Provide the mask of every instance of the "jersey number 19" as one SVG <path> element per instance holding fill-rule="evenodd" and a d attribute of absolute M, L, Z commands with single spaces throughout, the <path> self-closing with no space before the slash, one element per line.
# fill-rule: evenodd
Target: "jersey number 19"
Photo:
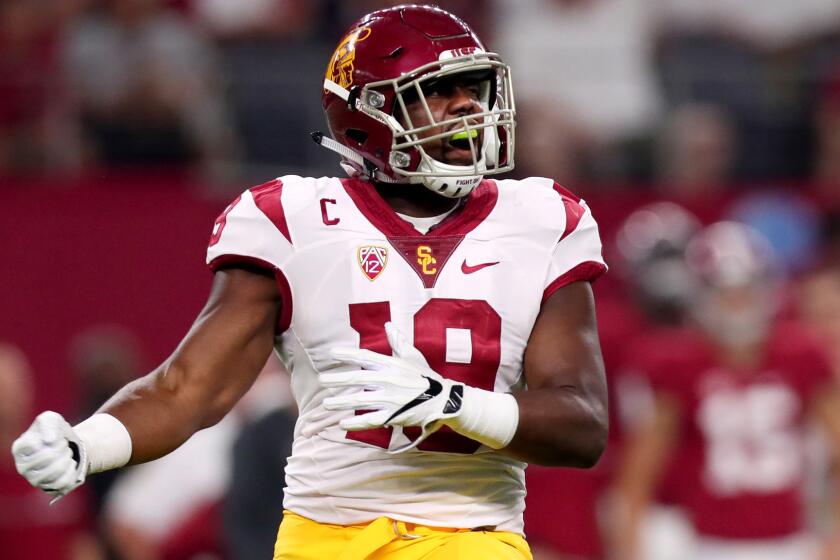
<path fill-rule="evenodd" d="M 444 377 L 484 390 L 493 390 L 501 356 L 501 317 L 486 301 L 439 298 L 428 300 L 414 316 L 414 345 L 425 357 L 430 367 Z M 391 351 L 384 328 L 385 323 L 391 320 L 390 302 L 372 302 L 368 303 L 350 304 L 349 314 L 351 327 L 360 334 L 360 348 L 388 355 Z M 445 426 L 417 446 L 420 450 L 469 454 L 474 453 L 482 444 L 458 434 Z M 346 438 L 388 449 L 393 427 L 346 433 Z M 448 338 L 467 333 L 469 337 L 471 351 L 462 356 L 452 357 L 447 362 L 447 342 Z M 404 428 L 404 433 L 411 441 L 420 435 L 420 429 L 416 427 Z M 360 415 L 366 411 L 356 411 Z"/>

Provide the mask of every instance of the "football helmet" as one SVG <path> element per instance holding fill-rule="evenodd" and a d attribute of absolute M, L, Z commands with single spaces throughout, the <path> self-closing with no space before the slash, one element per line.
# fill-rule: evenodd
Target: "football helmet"
<path fill-rule="evenodd" d="M 479 183 L 483 176 L 505 172 L 513 168 L 515 109 L 509 67 L 495 54 L 487 51 L 473 31 L 459 18 L 435 6 L 402 5 L 369 13 L 350 27 L 329 61 L 323 87 L 322 102 L 331 138 L 317 132 L 312 134 L 314 141 L 342 155 L 342 167 L 351 175 L 367 180 L 396 183 L 419 183 L 446 197 L 464 197 Z M 479 96 L 480 111 L 436 122 L 429 108 L 424 89 L 435 81 L 464 75 L 481 76 Z M 457 165 L 436 160 L 425 151 L 424 144 L 442 139 L 459 142 L 472 154 L 472 164 Z M 421 103 L 428 122 L 413 123 L 406 106 L 413 101 Z"/>
<path fill-rule="evenodd" d="M 723 221 L 708 226 L 690 241 L 687 254 L 690 264 L 706 284 L 717 288 L 738 287 L 758 284 L 776 277 L 780 272 L 774 250 L 767 239 L 755 229 L 742 223 L 731 221 Z"/>
<path fill-rule="evenodd" d="M 739 346 L 755 344 L 765 337 L 781 304 L 782 272 L 771 244 L 757 230 L 735 221 L 724 221 L 710 225 L 691 240 L 686 253 L 687 261 L 701 281 L 701 296 L 694 307 L 695 315 L 710 336 L 725 346 Z"/>
<path fill-rule="evenodd" d="M 657 323 L 678 324 L 682 322 L 697 295 L 698 285 L 697 278 L 686 262 L 685 253 L 689 242 L 702 228 L 700 221 L 686 209 L 672 202 L 655 202 L 644 206 L 635 211 L 624 221 L 616 236 L 619 268 L 632 288 L 644 312 Z"/>

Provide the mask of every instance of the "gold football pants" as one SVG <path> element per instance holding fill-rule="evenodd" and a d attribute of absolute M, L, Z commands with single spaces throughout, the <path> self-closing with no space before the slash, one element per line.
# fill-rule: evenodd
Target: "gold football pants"
<path fill-rule="evenodd" d="M 430 527 L 397 521 L 386 517 L 381 517 L 367 524 L 346 526 L 318 523 L 286 510 L 279 530 L 273 560 L 490 560 L 533 560 L 529 548 L 523 537 L 515 533 L 500 531 L 486 531 Z"/>

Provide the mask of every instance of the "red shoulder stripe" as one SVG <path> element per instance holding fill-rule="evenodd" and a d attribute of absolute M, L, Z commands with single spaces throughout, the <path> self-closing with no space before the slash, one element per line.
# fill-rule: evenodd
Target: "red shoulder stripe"
<path fill-rule="evenodd" d="M 255 203 L 262 213 L 268 218 L 290 243 L 292 242 L 281 200 L 283 184 L 280 179 L 276 179 L 250 189 Z"/>
<path fill-rule="evenodd" d="M 554 280 L 545 288 L 542 299 L 542 304 L 553 294 L 562 287 L 577 281 L 584 281 L 593 282 L 606 272 L 606 266 L 601 263 L 593 261 L 586 261 L 577 265 Z"/>
<path fill-rule="evenodd" d="M 581 199 L 576 195 L 564 187 L 560 185 L 556 182 L 554 182 L 553 189 L 564 199 L 569 199 L 575 203 L 579 203 Z"/>
<path fill-rule="evenodd" d="M 565 188 L 555 182 L 553 188 L 561 196 L 564 206 L 566 219 L 564 231 L 559 240 L 562 240 L 574 231 L 580 222 L 585 212 L 585 210 L 580 203 L 581 199 Z"/>

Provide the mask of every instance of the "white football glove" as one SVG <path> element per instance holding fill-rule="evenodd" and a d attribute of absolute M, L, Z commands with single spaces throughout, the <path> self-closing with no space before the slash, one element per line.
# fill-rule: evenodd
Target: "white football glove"
<path fill-rule="evenodd" d="M 12 449 L 17 471 L 33 485 L 54 497 L 53 502 L 80 486 L 85 480 L 88 469 L 88 461 L 85 447 L 77 433 L 59 413 L 47 411 L 40 414 L 31 425 L 12 445 Z"/>
<path fill-rule="evenodd" d="M 332 357 L 341 362 L 356 365 L 361 369 L 319 375 L 322 385 L 329 388 L 339 388 L 357 386 L 364 388 L 355 393 L 324 398 L 324 407 L 330 411 L 351 410 L 373 410 L 366 413 L 345 418 L 339 422 L 342 430 L 355 431 L 377 428 L 384 426 L 420 426 L 423 432 L 416 440 L 390 452 L 400 453 L 415 447 L 442 426 L 444 420 L 456 417 L 461 412 L 464 384 L 444 378 L 429 367 L 423 354 L 409 343 L 394 325 L 388 321 L 385 325 L 387 337 L 393 352 L 392 357 L 367 350 L 355 348 L 336 348 L 331 351 Z"/>

